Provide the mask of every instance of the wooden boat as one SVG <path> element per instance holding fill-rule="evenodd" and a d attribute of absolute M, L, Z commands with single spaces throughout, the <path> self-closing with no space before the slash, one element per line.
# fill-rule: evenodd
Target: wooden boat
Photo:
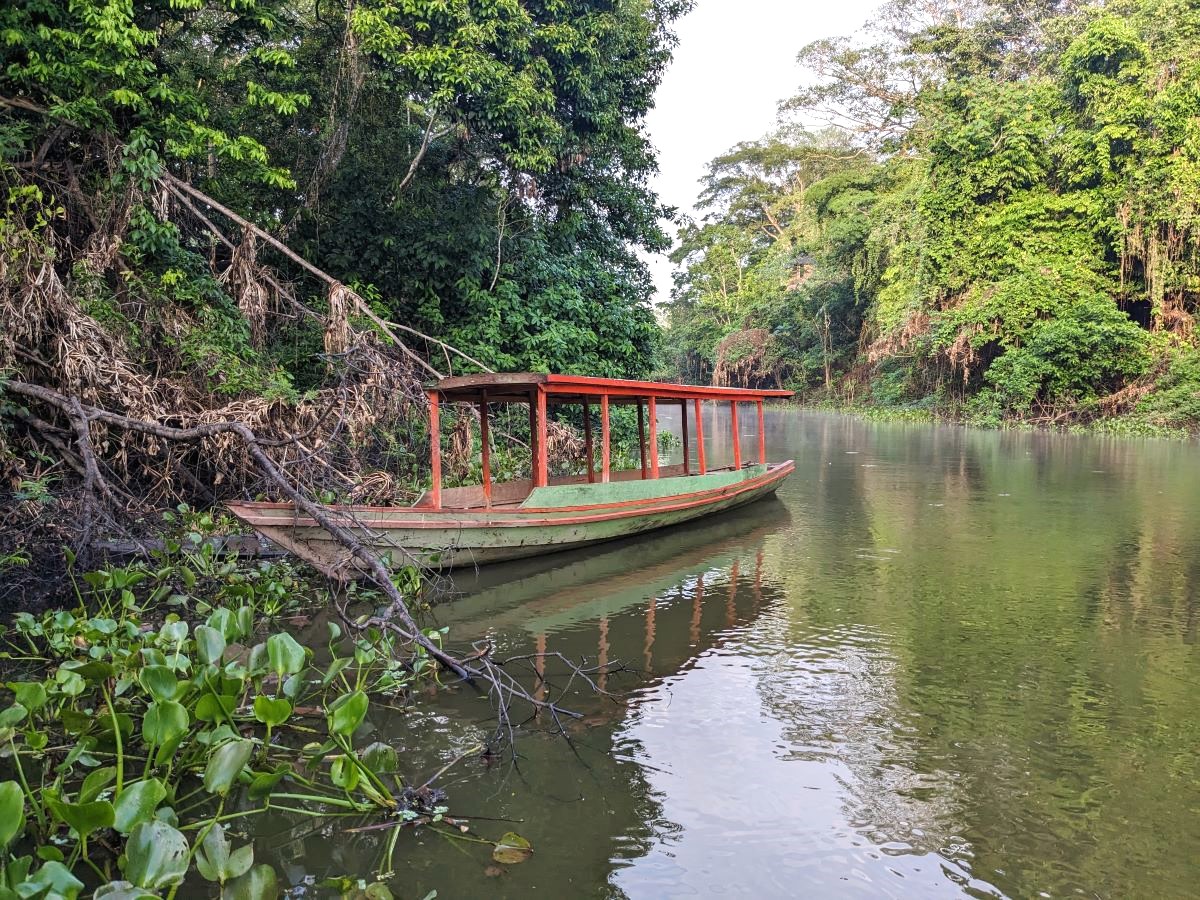
<path fill-rule="evenodd" d="M 445 377 L 428 388 L 431 434 L 440 435 L 440 410 L 445 403 L 469 403 L 479 409 L 482 452 L 481 485 L 443 488 L 440 441 L 432 440 L 432 485 L 412 507 L 329 506 L 339 522 L 351 527 L 391 565 L 415 563 L 436 568 L 471 566 L 579 547 L 673 525 L 743 505 L 773 493 L 794 469 L 792 460 L 767 463 L 762 402 L 792 394 L 782 390 L 750 390 L 531 373 Z M 229 503 L 230 511 L 275 543 L 327 571 L 348 565 L 350 555 L 319 526 L 289 503 Z M 529 405 L 532 477 L 493 485 L 490 463 L 490 407 L 499 404 Z M 582 406 L 586 463 L 582 474 L 551 477 L 547 450 L 550 409 L 562 416 L 566 405 Z M 609 407 L 633 404 L 637 409 L 641 466 L 630 470 L 611 469 Z M 732 464 L 718 468 L 707 467 L 702 409 L 705 403 L 729 404 L 731 428 Z M 682 415 L 683 463 L 665 467 L 659 464 L 658 410 L 665 405 L 679 405 Z M 738 406 L 753 404 L 757 421 L 757 461 L 743 460 Z M 594 463 L 592 407 L 599 407 L 600 465 Z M 695 464 L 691 459 L 688 408 L 693 409 L 695 428 Z"/>

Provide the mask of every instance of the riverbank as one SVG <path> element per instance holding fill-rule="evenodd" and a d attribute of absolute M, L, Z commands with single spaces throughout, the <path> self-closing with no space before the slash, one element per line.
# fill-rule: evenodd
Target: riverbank
<path fill-rule="evenodd" d="M 1121 414 L 1084 418 L 1095 412 L 1080 408 L 1049 416 L 1021 418 L 1001 417 L 974 414 L 964 405 L 937 406 L 918 403 L 906 405 L 865 404 L 824 399 L 815 401 L 801 398 L 796 404 L 799 408 L 827 412 L 835 412 L 871 421 L 923 424 L 951 424 L 979 428 L 1014 430 L 1050 430 L 1081 434 L 1100 434 L 1123 437 L 1152 438 L 1187 441 L 1200 439 L 1200 421 L 1191 421 L 1186 424 L 1174 424 L 1170 419 L 1156 418 L 1150 413 L 1135 411 Z"/>

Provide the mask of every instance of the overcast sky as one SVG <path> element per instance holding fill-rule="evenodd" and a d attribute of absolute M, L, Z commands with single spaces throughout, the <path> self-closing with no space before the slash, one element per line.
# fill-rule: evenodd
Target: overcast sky
<path fill-rule="evenodd" d="M 761 137 L 774 127 L 778 102 L 794 94 L 802 76 L 794 58 L 802 46 L 821 37 L 849 34 L 863 26 L 881 0 L 839 0 L 831 3 L 800 0 L 697 0 L 696 8 L 676 25 L 680 43 L 656 96 L 656 104 L 647 121 L 650 138 L 658 150 L 661 172 L 654 184 L 664 202 L 690 213 L 699 189 L 698 181 L 710 160 L 738 142 Z M 653 257 L 651 263 L 660 303 L 669 298 L 671 265 L 665 257 Z"/>

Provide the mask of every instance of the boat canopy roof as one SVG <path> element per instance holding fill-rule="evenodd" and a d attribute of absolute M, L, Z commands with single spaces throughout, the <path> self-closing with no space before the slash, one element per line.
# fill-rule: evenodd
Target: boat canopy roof
<path fill-rule="evenodd" d="M 610 403 L 632 403 L 652 397 L 658 400 L 685 400 L 760 401 L 765 399 L 790 397 L 794 392 L 785 390 L 732 388 L 541 373 L 493 373 L 445 377 L 427 387 L 445 400 L 453 402 L 479 402 L 485 395 L 489 403 L 525 403 L 538 393 L 545 393 L 550 403 L 577 403 L 587 399 L 608 396 Z"/>

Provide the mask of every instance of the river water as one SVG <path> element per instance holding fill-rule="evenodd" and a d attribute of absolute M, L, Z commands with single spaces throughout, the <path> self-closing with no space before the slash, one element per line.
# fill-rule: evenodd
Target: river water
<path fill-rule="evenodd" d="M 595 897 L 1185 897 L 1200 892 L 1200 650 L 1200 450 L 1193 444 L 891 424 L 788 410 L 768 416 L 768 455 L 795 458 L 796 471 L 774 499 L 698 524 L 592 550 L 489 569 L 456 580 L 461 597 L 433 612 L 457 642 L 487 636 L 501 655 L 534 654 L 528 665 L 557 671 L 551 652 L 626 666 L 602 681 L 612 699 L 572 692 L 571 742 L 550 734 L 554 722 L 532 721 L 518 740 L 519 762 L 461 762 L 443 777 L 454 813 L 517 821 L 475 820 L 476 832 L 493 838 L 512 828 L 534 843 L 534 856 L 522 865 L 495 866 L 486 847 L 424 832 L 400 841 L 394 888 L 400 896 Z M 373 724 L 383 738 L 437 749 L 407 762 L 425 775 L 488 734 L 493 717 L 487 700 L 458 691 Z M 294 845 L 294 868 L 365 873 L 377 867 L 382 836 L 340 834 L 336 828 Z"/>

